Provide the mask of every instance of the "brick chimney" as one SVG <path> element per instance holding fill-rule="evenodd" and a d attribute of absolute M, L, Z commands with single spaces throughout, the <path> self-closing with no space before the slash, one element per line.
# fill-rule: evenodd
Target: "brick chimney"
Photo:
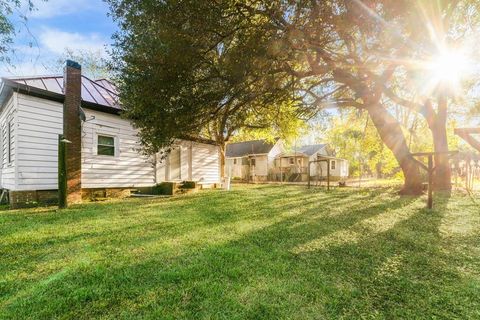
<path fill-rule="evenodd" d="M 67 59 L 64 71 L 64 91 L 65 97 L 63 109 L 63 126 L 64 138 L 72 142 L 67 144 L 66 157 L 67 179 L 67 203 L 72 204 L 81 202 L 81 121 L 79 116 L 81 101 L 81 66 L 76 62 Z"/>

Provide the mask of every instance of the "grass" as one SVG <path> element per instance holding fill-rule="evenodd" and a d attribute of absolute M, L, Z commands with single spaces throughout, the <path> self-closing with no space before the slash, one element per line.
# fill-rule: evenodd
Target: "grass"
<path fill-rule="evenodd" d="M 398 197 L 393 189 L 358 190 L 338 189 L 328 193 L 319 189 L 308 190 L 301 186 L 262 186 L 234 186 L 233 192 L 209 191 L 170 199 L 138 200 L 85 204 L 60 212 L 47 208 L 0 212 L 0 319 L 90 319 L 94 318 L 111 319 L 149 318 L 154 319 L 345 319 L 441 318 L 450 319 L 480 318 L 480 209 L 468 196 L 437 197 L 434 211 L 424 210 L 425 198 Z"/>

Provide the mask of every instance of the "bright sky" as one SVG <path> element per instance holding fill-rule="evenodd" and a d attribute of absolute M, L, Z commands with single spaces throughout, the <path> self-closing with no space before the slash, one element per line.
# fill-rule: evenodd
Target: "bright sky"
<path fill-rule="evenodd" d="M 52 73 L 46 68 L 50 65 L 64 53 L 66 48 L 77 50 L 99 51 L 106 56 L 106 46 L 112 43 L 111 36 L 116 29 L 115 25 L 107 15 L 108 7 L 102 0 L 49 0 L 45 2 L 41 0 L 34 0 L 37 10 L 27 14 L 28 18 L 26 27 L 22 20 L 17 17 L 12 18 L 18 31 L 15 40 L 15 54 L 11 56 L 13 66 L 0 65 L 0 76 L 20 76 L 44 74 Z"/>

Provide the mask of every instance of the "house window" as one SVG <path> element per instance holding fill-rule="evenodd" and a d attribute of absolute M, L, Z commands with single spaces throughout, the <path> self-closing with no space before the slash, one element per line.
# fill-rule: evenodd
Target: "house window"
<path fill-rule="evenodd" d="M 255 166 L 256 164 L 256 158 L 255 160 L 254 158 L 250 160 L 250 162 L 251 166 Z"/>
<path fill-rule="evenodd" d="M 337 161 L 333 160 L 331 162 L 331 170 L 335 170 L 336 168 L 336 162 Z"/>
<path fill-rule="evenodd" d="M 234 159 L 233 162 L 234 165 L 238 164 L 237 163 L 237 159 Z"/>
<path fill-rule="evenodd" d="M 8 121 L 7 136 L 7 162 L 10 163 L 12 162 L 13 144 L 12 138 L 13 134 L 12 129 L 13 131 L 13 125 L 11 121 L 9 123 Z"/>
<path fill-rule="evenodd" d="M 98 135 L 97 152 L 98 155 L 111 156 L 115 156 L 115 138 L 110 136 L 108 136 Z"/>
<path fill-rule="evenodd" d="M 289 158 L 289 162 L 292 166 L 294 163 L 294 159 L 293 158 Z"/>

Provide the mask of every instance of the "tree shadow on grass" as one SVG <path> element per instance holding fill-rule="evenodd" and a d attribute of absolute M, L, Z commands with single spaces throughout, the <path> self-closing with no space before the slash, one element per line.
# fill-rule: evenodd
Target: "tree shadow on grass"
<path fill-rule="evenodd" d="M 400 222 L 387 230 L 369 235 L 361 223 L 391 210 L 392 215 L 403 210 L 414 210 L 409 219 L 422 214 L 416 206 L 415 199 L 395 198 L 386 203 L 369 203 L 375 196 L 364 200 L 365 208 L 351 209 L 352 202 L 345 201 L 343 211 L 331 216 L 326 209 L 334 204 L 327 196 L 319 201 L 312 198 L 304 210 L 292 215 L 287 208 L 271 218 L 277 218 L 274 223 L 233 237 L 228 234 L 214 242 L 200 243 L 203 238 L 189 240 L 187 231 L 185 243 L 165 245 L 159 233 L 140 238 L 136 244 L 139 250 L 146 248 L 139 257 L 134 252 L 95 261 L 81 260 L 24 289 L 2 303 L 5 316 L 69 317 L 84 318 L 98 317 L 113 318 L 226 318 L 230 319 L 293 318 L 311 318 L 391 314 L 390 307 L 378 303 L 386 292 L 375 290 L 376 269 L 392 256 L 405 250 L 416 241 L 407 232 L 406 239 L 396 238 Z M 324 237 L 353 227 L 361 236 L 353 243 L 346 242 L 299 254 L 294 252 L 295 248 L 307 242 Z M 132 233 L 124 233 L 124 243 L 117 243 L 120 248 L 130 248 L 129 243 L 145 223 Z M 251 219 L 247 213 L 242 218 L 232 216 L 233 222 L 258 222 L 258 217 Z"/>

